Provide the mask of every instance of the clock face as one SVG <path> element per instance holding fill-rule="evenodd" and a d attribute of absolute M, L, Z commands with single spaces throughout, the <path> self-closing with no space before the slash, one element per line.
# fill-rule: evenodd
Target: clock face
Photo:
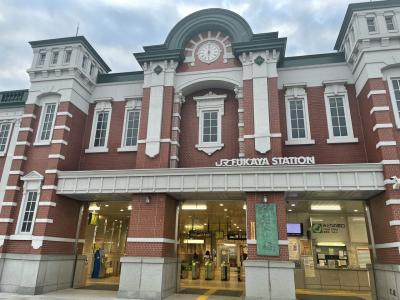
<path fill-rule="evenodd" d="M 220 48 L 216 43 L 212 42 L 207 42 L 200 46 L 198 50 L 198 57 L 202 62 L 206 63 L 210 63 L 216 60 L 219 56 L 221 52 Z"/>

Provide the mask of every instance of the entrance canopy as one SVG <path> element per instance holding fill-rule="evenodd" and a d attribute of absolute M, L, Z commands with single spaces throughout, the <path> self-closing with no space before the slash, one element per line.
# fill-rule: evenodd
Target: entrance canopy
<path fill-rule="evenodd" d="M 211 193 L 272 191 L 279 192 L 292 192 L 296 191 L 303 192 L 340 192 L 357 191 L 357 196 L 366 199 L 384 190 L 383 166 L 379 164 L 345 164 L 341 165 L 278 166 L 258 167 L 185 168 L 175 169 L 126 170 L 64 171 L 59 171 L 57 193 L 77 199 L 86 200 L 94 199 L 89 195 L 104 194 L 161 193 Z"/>

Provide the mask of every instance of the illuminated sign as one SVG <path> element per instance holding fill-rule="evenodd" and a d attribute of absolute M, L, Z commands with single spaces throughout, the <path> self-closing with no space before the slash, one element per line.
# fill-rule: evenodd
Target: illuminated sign
<path fill-rule="evenodd" d="M 268 166 L 273 165 L 271 166 L 284 165 L 315 165 L 315 156 L 299 156 L 297 157 L 272 157 L 270 161 L 268 158 L 244 158 L 226 159 L 222 159 L 214 164 L 218 167 L 231 167 L 254 166 Z"/>

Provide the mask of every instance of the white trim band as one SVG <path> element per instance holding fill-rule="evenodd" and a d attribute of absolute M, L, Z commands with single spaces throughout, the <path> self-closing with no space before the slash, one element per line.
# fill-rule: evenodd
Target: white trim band
<path fill-rule="evenodd" d="M 41 218 L 39 218 L 35 220 L 35 223 L 47 223 L 51 224 L 53 223 L 53 219 Z"/>
<path fill-rule="evenodd" d="M 14 220 L 11 218 L 0 218 L 0 223 L 13 223 Z"/>
<path fill-rule="evenodd" d="M 42 188 L 42 190 L 57 190 L 57 186 L 53 185 L 43 185 Z"/>
<path fill-rule="evenodd" d="M 379 149 L 380 147 L 389 146 L 396 146 L 396 141 L 381 141 L 376 144 L 376 149 Z"/>
<path fill-rule="evenodd" d="M 375 124 L 373 128 L 373 132 L 374 132 L 378 129 L 380 129 L 393 128 L 393 124 L 391 123 L 383 123 L 379 124 Z"/>
<path fill-rule="evenodd" d="M 70 131 L 70 127 L 69 127 L 65 125 L 58 125 L 54 126 L 55 131 L 57 129 L 59 129 L 69 131 Z"/>
<path fill-rule="evenodd" d="M 388 111 L 390 110 L 389 106 L 375 106 L 377 107 L 372 107 L 372 108 L 370 111 L 371 116 L 373 113 L 378 112 Z"/>
<path fill-rule="evenodd" d="M 164 243 L 175 244 L 178 242 L 174 240 L 166 238 L 140 238 L 128 237 L 127 240 L 127 242 L 132 243 Z"/>
<path fill-rule="evenodd" d="M 36 119 L 36 115 L 34 114 L 24 114 L 23 113 L 22 118 L 31 118 Z"/>
<path fill-rule="evenodd" d="M 400 199 L 389 199 L 387 200 L 386 201 L 386 205 L 400 205 Z"/>
<path fill-rule="evenodd" d="M 48 158 L 53 159 L 60 159 L 65 160 L 65 156 L 64 156 L 60 154 L 50 154 L 49 153 Z"/>
<path fill-rule="evenodd" d="M 17 141 L 16 143 L 17 147 L 18 145 L 29 146 L 32 144 L 26 141 Z"/>
<path fill-rule="evenodd" d="M 391 220 L 390 222 L 389 220 L 389 225 L 392 226 L 399 226 L 400 224 L 400 220 Z"/>
<path fill-rule="evenodd" d="M 13 156 L 13 159 L 16 160 L 27 160 L 27 157 L 25 156 Z"/>
<path fill-rule="evenodd" d="M 368 93 L 367 98 L 368 99 L 373 95 L 382 95 L 386 94 L 386 90 L 372 90 Z"/>
<path fill-rule="evenodd" d="M 55 207 L 56 205 L 56 203 L 51 201 L 39 201 L 38 206 L 48 206 Z"/>
<path fill-rule="evenodd" d="M 400 164 L 400 160 L 383 160 L 380 162 L 384 165 L 395 165 Z"/>
<path fill-rule="evenodd" d="M 5 206 L 17 206 L 17 202 L 2 202 L 2 204 L 0 205 Z"/>
<path fill-rule="evenodd" d="M 6 186 L 6 190 L 15 190 L 20 191 L 20 187 L 18 186 Z"/>
<path fill-rule="evenodd" d="M 68 142 L 64 140 L 52 140 L 51 143 L 54 144 L 61 144 L 68 145 Z"/>
<path fill-rule="evenodd" d="M 67 116 L 71 118 L 74 116 L 70 113 L 68 112 L 57 112 L 57 114 L 55 115 L 60 116 Z"/>
<path fill-rule="evenodd" d="M 19 132 L 33 132 L 33 128 L 27 127 L 20 127 L 19 130 Z"/>
<path fill-rule="evenodd" d="M 56 169 L 47 169 L 49 170 L 45 170 L 45 174 L 55 174 L 59 171 Z"/>
<path fill-rule="evenodd" d="M 20 176 L 24 175 L 24 172 L 19 170 L 11 170 L 13 171 L 9 171 L 9 175 L 22 175 Z"/>

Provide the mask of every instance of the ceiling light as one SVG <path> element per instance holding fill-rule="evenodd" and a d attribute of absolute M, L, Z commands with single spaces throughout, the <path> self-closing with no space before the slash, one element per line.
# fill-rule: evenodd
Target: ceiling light
<path fill-rule="evenodd" d="M 292 203 L 291 206 L 294 207 L 297 205 L 294 203 Z"/>
<path fill-rule="evenodd" d="M 98 211 L 100 210 L 100 206 L 96 203 L 91 203 L 89 207 L 89 211 Z"/>
<path fill-rule="evenodd" d="M 323 219 L 319 219 L 311 218 L 311 222 L 323 222 L 324 220 Z"/>
<path fill-rule="evenodd" d="M 207 226 L 207 223 L 204 223 L 204 226 Z"/>
<path fill-rule="evenodd" d="M 346 244 L 342 242 L 318 242 L 317 245 L 320 246 L 346 246 Z"/>
<path fill-rule="evenodd" d="M 224 211 L 227 212 L 229 210 L 225 208 Z"/>
<path fill-rule="evenodd" d="M 132 210 L 132 205 L 129 205 L 128 208 L 128 210 Z"/>
<path fill-rule="evenodd" d="M 237 226 L 237 224 L 232 224 L 235 226 Z"/>
<path fill-rule="evenodd" d="M 203 203 L 195 202 L 184 202 L 182 205 L 182 210 L 207 210 L 207 205 Z"/>
<path fill-rule="evenodd" d="M 184 239 L 184 243 L 187 244 L 204 244 L 204 240 L 196 239 Z"/>
<path fill-rule="evenodd" d="M 223 207 L 225 205 L 222 203 L 220 203 L 219 206 Z"/>
<path fill-rule="evenodd" d="M 341 206 L 338 204 L 325 204 L 327 205 L 312 204 L 311 206 L 311 210 L 331 211 L 339 211 L 341 210 Z"/>
<path fill-rule="evenodd" d="M 124 210 L 122 209 L 120 209 L 120 212 L 124 212 Z"/>
<path fill-rule="evenodd" d="M 245 204 L 247 203 L 243 204 L 243 210 L 246 210 L 247 208 L 247 204 Z"/>
<path fill-rule="evenodd" d="M 358 210 L 356 209 L 352 210 L 355 212 L 358 212 Z"/>
<path fill-rule="evenodd" d="M 105 207 L 109 207 L 109 205 L 107 204 L 105 204 Z"/>
<path fill-rule="evenodd" d="M 290 212 L 294 211 L 292 209 L 288 209 L 289 213 Z"/>
<path fill-rule="evenodd" d="M 239 229 L 239 226 L 236 226 L 237 229 Z"/>

